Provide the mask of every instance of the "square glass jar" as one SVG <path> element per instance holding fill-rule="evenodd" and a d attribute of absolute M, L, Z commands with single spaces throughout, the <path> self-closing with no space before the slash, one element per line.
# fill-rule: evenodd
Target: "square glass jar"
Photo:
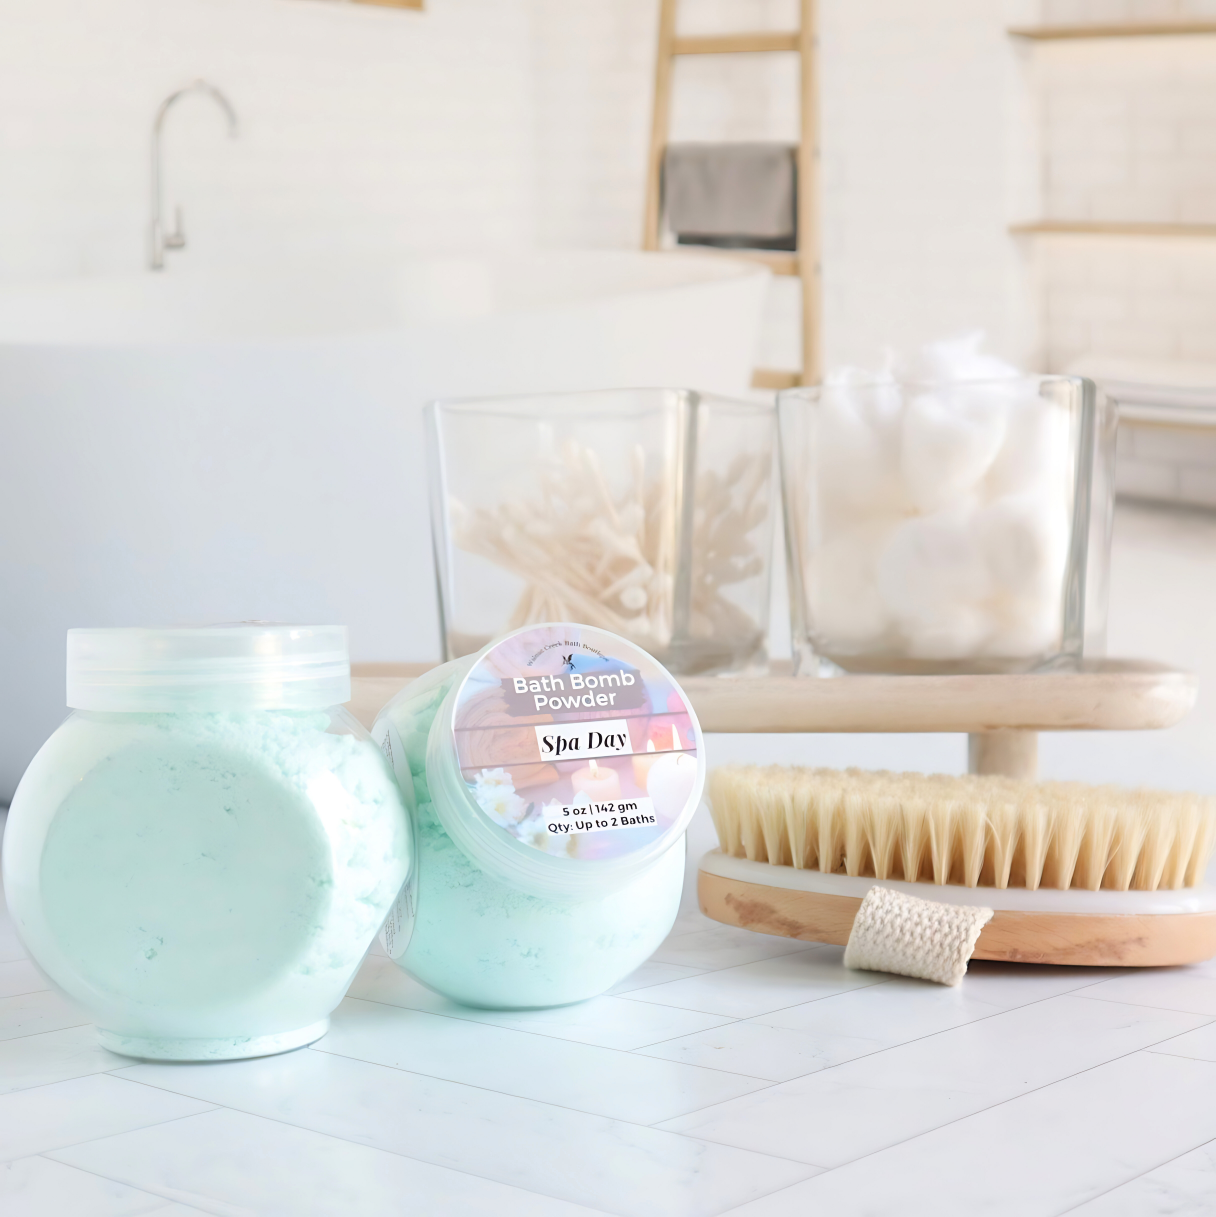
<path fill-rule="evenodd" d="M 569 620 L 606 629 L 640 645 L 676 674 L 752 674 L 766 670 L 772 539 L 776 494 L 776 413 L 773 405 L 723 399 L 686 390 L 636 389 L 431 403 L 427 411 L 432 520 L 444 658 L 470 654 L 501 633 L 532 623 Z"/>
<path fill-rule="evenodd" d="M 795 671 L 810 675 L 867 672 L 909 673 L 1018 672 L 1070 664 L 1104 651 L 1108 558 L 1112 513 L 1115 410 L 1087 379 L 1057 376 L 1026 376 L 981 381 L 899 382 L 892 379 L 838 382 L 784 392 L 779 400 L 782 483 Z"/>

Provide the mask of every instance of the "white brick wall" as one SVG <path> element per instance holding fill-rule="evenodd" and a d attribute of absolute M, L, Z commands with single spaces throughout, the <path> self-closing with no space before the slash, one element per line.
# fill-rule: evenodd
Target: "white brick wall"
<path fill-rule="evenodd" d="M 1034 50 L 1043 103 L 1043 171 L 1045 215 L 1072 219 L 1212 223 L 1216 217 L 1216 36 L 1194 36 L 1045 43 Z"/>
<path fill-rule="evenodd" d="M 216 258 L 528 243 L 533 234 L 534 204 L 531 51 L 528 0 L 429 0 L 426 13 L 350 5 L 332 0 L 0 0 L 0 278 L 134 271 L 143 265 L 149 129 L 155 107 L 169 91 L 202 74 L 229 94 L 242 119 L 241 138 L 227 141 L 219 114 L 198 98 L 187 99 L 172 116 L 166 138 L 171 192 L 185 204 L 193 262 Z"/>
<path fill-rule="evenodd" d="M 171 195 L 186 204 L 191 261 L 472 246 L 636 246 L 640 237 L 658 0 L 431 0 L 423 14 L 319 0 L 0 0 L 0 278 L 130 271 L 142 265 L 147 206 L 147 129 L 156 104 L 169 90 L 202 73 L 229 92 L 243 117 L 242 138 L 227 142 L 218 115 L 194 98 L 175 112 L 167 137 Z M 960 328 L 982 325 L 1009 358 L 1058 368 L 1086 352 L 1216 359 L 1216 241 L 1010 240 L 1005 225 L 1023 217 L 1216 219 L 1216 37 L 1014 47 L 1002 32 L 1007 24 L 1036 18 L 1036 5 L 995 0 L 821 0 L 824 243 L 827 362 L 871 361 L 882 344 L 905 346 Z M 680 64 L 673 118 L 674 138 L 795 138 L 796 80 L 793 56 L 703 57 Z M 788 28 L 797 20 L 795 0 L 683 0 L 684 32 Z M 1042 15 L 1053 21 L 1212 16 L 1216 1 L 1046 0 Z M 798 363 L 796 284 L 774 285 L 763 363 L 791 367 Z"/>
<path fill-rule="evenodd" d="M 186 206 L 191 261 L 412 249 L 523 245 L 636 247 L 640 240 L 658 0 L 430 0 L 423 14 L 321 0 L 0 0 L 0 279 L 132 271 L 142 266 L 147 212 L 147 131 L 156 105 L 165 93 L 200 74 L 229 93 L 244 122 L 239 141 L 226 141 L 218 114 L 194 98 L 174 113 L 167 137 L 171 194 Z M 883 343 L 905 346 L 958 328 L 984 326 L 1001 352 L 1025 359 L 1033 346 L 1033 322 L 1016 245 L 1004 233 L 1029 160 L 1020 150 L 1016 56 L 1001 31 L 1019 5 L 997 0 L 822 0 L 824 255 L 828 360 L 872 361 Z M 796 138 L 796 77 L 792 55 L 701 59 L 680 64 L 673 128 L 675 138 Z M 683 0 L 685 32 L 790 27 L 797 21 L 795 0 Z M 796 289 L 789 281 L 774 288 L 767 363 L 797 366 Z"/>
<path fill-rule="evenodd" d="M 905 347 L 963 328 L 985 327 L 997 351 L 1031 364 L 1037 356 L 1036 319 L 1024 252 L 1006 233 L 1007 223 L 1033 205 L 1034 159 L 1025 143 L 1034 130 L 1023 109 L 1029 94 L 1004 27 L 1027 16 L 1027 5 L 996 0 L 821 0 L 823 236 L 827 362 L 874 362 L 883 344 Z M 537 0 L 536 79 L 541 108 L 538 126 L 538 232 L 542 241 L 596 245 L 634 243 L 640 238 L 657 13 L 656 0 Z M 690 58 L 678 65 L 672 125 L 674 139 L 796 139 L 797 79 L 793 55 Z M 688 33 L 793 28 L 798 16 L 794 0 L 682 0 L 681 31 Z M 789 281 L 774 286 L 764 364 L 797 367 L 797 290 Z"/>
<path fill-rule="evenodd" d="M 1036 362 L 1036 323 L 1020 245 L 1008 236 L 1007 227 L 1033 186 L 1033 160 L 1024 141 L 1032 129 L 1024 109 L 1027 97 L 1016 48 L 1004 33 L 1006 25 L 1027 16 L 1025 6 L 990 0 L 825 0 L 822 7 L 826 344 L 829 362 L 868 359 L 877 343 L 906 346 L 966 328 L 984 327 L 995 350 L 1020 363 Z"/>
<path fill-rule="evenodd" d="M 1029 78 L 1039 98 L 1042 197 L 1037 215 L 1062 220 L 1216 223 L 1216 36 L 1047 43 L 1025 51 Z M 1216 360 L 1216 239 L 1054 237 L 1027 242 L 1035 261 L 1047 367 L 1059 370 L 1083 354 L 1174 360 Z M 1043 20 L 1064 24 L 1216 19 L 1216 0 L 1044 0 Z"/>
<path fill-rule="evenodd" d="M 1043 0 L 1043 22 L 1062 25 L 1109 24 L 1124 22 L 1149 22 L 1192 19 L 1198 20 L 1216 18 L 1216 0 Z"/>
<path fill-rule="evenodd" d="M 1171 426 L 1153 426 L 1125 422 L 1120 425 L 1118 441 L 1117 489 L 1120 494 L 1146 499 L 1184 502 L 1192 505 L 1216 508 L 1216 428 L 1194 429 Z"/>
<path fill-rule="evenodd" d="M 638 248 L 641 242 L 658 11 L 650 0 L 531 0 L 533 38 L 531 66 L 536 112 L 536 230 L 539 243 L 553 247 Z"/>
<path fill-rule="evenodd" d="M 1216 361 L 1216 240 L 1156 239 L 1088 237 L 1039 238 L 1034 244 L 1039 264 L 1047 367 L 1060 371 L 1082 355 L 1091 354 L 1160 360 Z"/>

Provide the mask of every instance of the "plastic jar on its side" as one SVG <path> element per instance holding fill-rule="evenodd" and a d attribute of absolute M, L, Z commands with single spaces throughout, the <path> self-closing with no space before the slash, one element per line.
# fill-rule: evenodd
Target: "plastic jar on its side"
<path fill-rule="evenodd" d="M 405 970 L 432 989 L 465 1005 L 507 1009 L 565 1005 L 602 994 L 644 962 L 669 933 L 678 912 L 684 877 L 684 830 L 700 798 L 703 770 L 700 725 L 672 679 L 653 659 L 605 631 L 567 624 L 526 627 L 471 656 L 444 665 L 412 683 L 382 710 L 372 730 L 416 795 L 417 862 L 412 896 L 389 918 L 388 952 Z M 514 681 L 554 683 L 554 673 L 538 674 L 557 641 L 560 660 L 584 667 L 580 695 L 588 673 L 606 668 L 636 676 L 634 706 L 581 709 L 566 725 L 567 736 L 593 729 L 627 741 L 592 767 L 582 748 L 550 765 L 541 755 L 548 722 L 561 726 L 562 714 L 535 714 L 513 697 Z M 558 819 L 586 825 L 586 808 L 654 810 L 655 826 L 617 830 L 608 811 L 602 829 L 564 836 L 541 830 Z M 678 795 L 656 810 L 646 782 L 658 762 L 677 777 Z M 597 791 L 594 798 L 574 793 L 577 782 Z M 564 695 L 570 697 L 570 672 L 562 664 Z"/>
<path fill-rule="evenodd" d="M 366 731 L 338 703 L 349 698 L 349 670 L 341 628 L 256 625 L 189 630 L 73 631 L 69 638 L 69 701 L 77 707 L 32 760 L 16 792 L 7 824 L 3 864 L 8 907 L 34 961 L 97 1022 L 102 1045 L 131 1056 L 176 1060 L 232 1059 L 283 1051 L 319 1039 L 411 868 L 412 840 L 407 806 L 382 754 Z"/>

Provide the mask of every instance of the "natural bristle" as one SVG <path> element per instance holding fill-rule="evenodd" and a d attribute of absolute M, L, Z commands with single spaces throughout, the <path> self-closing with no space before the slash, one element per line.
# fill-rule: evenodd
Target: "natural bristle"
<path fill-rule="evenodd" d="M 950 776 L 781 767 L 727 766 L 711 772 L 707 793 L 722 852 L 735 856 L 778 865 L 883 879 L 998 887 L 1160 890 L 1194 886 L 1201 880 L 1216 841 L 1216 799 L 1198 795 L 1057 782 L 1026 782 L 995 776 Z"/>

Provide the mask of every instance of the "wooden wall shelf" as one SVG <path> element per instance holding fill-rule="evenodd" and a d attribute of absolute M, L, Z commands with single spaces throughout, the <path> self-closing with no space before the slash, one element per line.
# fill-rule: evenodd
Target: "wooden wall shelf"
<path fill-rule="evenodd" d="M 1216 22 L 1169 22 L 1165 23 L 1135 23 L 1100 25 L 1011 27 L 1006 31 L 1010 36 L 1035 41 L 1071 41 L 1101 39 L 1207 35 L 1216 34 Z"/>
<path fill-rule="evenodd" d="M 1009 233 L 1016 235 L 1096 235 L 1152 237 L 1196 237 L 1207 238 L 1216 237 L 1216 223 L 1177 223 L 1074 221 L 1060 221 L 1052 220 L 1009 225 Z"/>

